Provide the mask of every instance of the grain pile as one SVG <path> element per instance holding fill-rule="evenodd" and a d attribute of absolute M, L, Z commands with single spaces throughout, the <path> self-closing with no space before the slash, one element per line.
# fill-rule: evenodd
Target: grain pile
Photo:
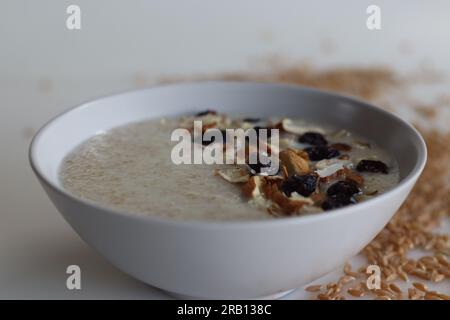
<path fill-rule="evenodd" d="M 348 297 L 366 297 L 385 300 L 406 299 L 449 300 L 450 295 L 430 290 L 423 282 L 438 282 L 450 280 L 450 264 L 448 260 L 450 253 L 449 234 L 437 234 L 436 230 L 446 215 L 450 215 L 450 133 L 421 130 L 427 144 L 429 155 L 429 160 L 422 176 L 406 202 L 380 234 L 362 252 L 366 260 L 366 264 L 354 271 L 348 263 L 344 268 L 343 274 L 337 281 L 322 285 L 317 285 L 306 288 L 318 299 L 344 299 Z M 274 81 L 304 85 L 347 93 L 367 100 L 378 101 L 387 92 L 400 90 L 409 84 L 401 79 L 392 71 L 386 68 L 345 68 L 323 71 L 319 71 L 307 66 L 300 67 L 281 68 L 262 74 L 227 74 L 219 78 L 229 80 L 241 80 Z M 366 266 L 375 264 L 381 267 L 381 289 L 369 290 L 366 284 L 367 277 Z M 436 110 L 431 107 L 422 111 L 422 117 L 436 118 Z M 413 249 L 421 249 L 425 253 L 418 259 L 412 259 L 409 254 Z"/>

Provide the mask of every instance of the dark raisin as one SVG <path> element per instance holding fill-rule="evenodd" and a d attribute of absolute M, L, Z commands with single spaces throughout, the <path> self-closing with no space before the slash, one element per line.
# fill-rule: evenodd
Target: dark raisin
<path fill-rule="evenodd" d="M 341 195 L 334 195 L 332 196 L 328 196 L 326 200 L 322 203 L 322 209 L 325 210 L 331 210 L 336 208 L 340 208 L 351 204 L 357 204 L 356 200 L 352 197 L 345 196 Z"/>
<path fill-rule="evenodd" d="M 204 111 L 199 112 L 194 116 L 200 117 L 205 116 L 210 114 L 212 115 L 216 115 L 217 113 L 216 111 L 212 110 L 206 110 Z"/>
<path fill-rule="evenodd" d="M 351 197 L 355 194 L 359 193 L 361 191 L 360 190 L 356 184 L 350 181 L 338 181 L 332 185 L 328 188 L 327 193 L 328 196 L 341 195 L 349 197 Z"/>
<path fill-rule="evenodd" d="M 256 123 L 262 120 L 258 118 L 245 118 L 241 121 L 251 123 Z"/>
<path fill-rule="evenodd" d="M 381 173 L 388 174 L 388 168 L 386 164 L 381 161 L 375 160 L 361 160 L 358 164 L 356 168 L 358 171 L 363 172 Z"/>
<path fill-rule="evenodd" d="M 320 146 L 328 144 L 328 142 L 324 137 L 322 134 L 315 132 L 305 132 L 304 134 L 299 137 L 298 141 L 302 143 L 305 143 L 317 146 Z"/>
<path fill-rule="evenodd" d="M 340 155 L 340 152 L 334 148 L 327 146 L 313 146 L 315 147 L 311 147 L 304 149 L 308 154 L 310 160 L 313 161 L 317 161 L 325 159 L 329 159 L 337 157 Z"/>
<path fill-rule="evenodd" d="M 215 143 L 215 136 L 211 136 L 211 141 L 206 141 L 202 139 L 202 145 L 206 146 L 212 144 L 210 143 Z M 222 142 L 225 143 L 226 143 L 226 139 L 227 135 L 225 130 L 221 130 L 220 131 L 222 135 Z M 220 129 L 213 129 L 215 130 L 219 130 Z"/>
<path fill-rule="evenodd" d="M 291 193 L 296 192 L 305 197 L 310 196 L 316 189 L 318 179 L 316 175 L 307 174 L 309 175 L 293 175 L 285 180 L 280 187 L 282 192 L 284 192 L 288 197 L 291 196 Z"/>
<path fill-rule="evenodd" d="M 344 143 L 334 143 L 330 145 L 330 146 L 340 151 L 346 152 L 350 152 L 352 149 L 353 148 L 349 145 Z"/>

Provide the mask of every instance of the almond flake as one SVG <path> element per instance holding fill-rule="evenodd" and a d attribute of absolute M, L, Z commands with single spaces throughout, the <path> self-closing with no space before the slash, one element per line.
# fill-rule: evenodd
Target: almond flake
<path fill-rule="evenodd" d="M 264 194 L 265 198 L 271 200 L 279 209 L 283 214 L 287 215 L 291 215 L 300 212 L 304 205 L 312 203 L 312 200 L 303 197 L 299 195 L 293 199 L 287 196 L 279 190 L 278 185 L 278 181 L 271 179 L 265 179 L 262 185 L 262 193 Z"/>
<path fill-rule="evenodd" d="M 347 167 L 351 166 L 351 162 L 347 160 L 331 159 L 325 159 L 318 162 L 315 167 L 317 168 L 316 173 L 321 177 L 327 177 L 346 167 Z"/>

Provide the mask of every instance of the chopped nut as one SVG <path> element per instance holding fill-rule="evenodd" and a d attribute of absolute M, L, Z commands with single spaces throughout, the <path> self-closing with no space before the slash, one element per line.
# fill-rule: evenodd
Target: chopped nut
<path fill-rule="evenodd" d="M 280 152 L 279 156 L 281 164 L 281 167 L 285 167 L 288 174 L 290 176 L 294 174 L 302 175 L 309 172 L 309 166 L 307 161 L 298 154 L 295 150 L 291 149 L 287 149 Z"/>
<path fill-rule="evenodd" d="M 254 198 L 260 195 L 260 191 L 261 181 L 262 177 L 258 176 L 253 176 L 248 179 L 248 180 L 242 187 L 242 192 L 245 197 L 250 198 Z"/>
<path fill-rule="evenodd" d="M 266 183 L 263 186 L 263 193 L 267 199 L 271 200 L 274 203 L 279 207 L 282 213 L 290 215 L 293 214 L 298 213 L 303 206 L 307 204 L 312 204 L 312 200 L 298 195 L 297 197 L 291 198 L 288 197 L 283 193 L 279 190 L 277 183 L 266 179 Z"/>

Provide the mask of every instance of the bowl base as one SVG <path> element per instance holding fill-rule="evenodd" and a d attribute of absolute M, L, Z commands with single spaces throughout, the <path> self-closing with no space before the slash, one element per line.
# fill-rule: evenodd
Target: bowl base
<path fill-rule="evenodd" d="M 292 289 L 288 290 L 265 296 L 258 297 L 252 298 L 246 298 L 249 300 L 272 300 L 279 299 L 289 294 L 295 290 L 296 289 Z M 180 300 L 208 300 L 211 298 L 203 297 L 198 297 L 187 295 L 177 293 L 168 291 L 164 291 L 164 292 L 172 297 L 173 297 Z"/>

